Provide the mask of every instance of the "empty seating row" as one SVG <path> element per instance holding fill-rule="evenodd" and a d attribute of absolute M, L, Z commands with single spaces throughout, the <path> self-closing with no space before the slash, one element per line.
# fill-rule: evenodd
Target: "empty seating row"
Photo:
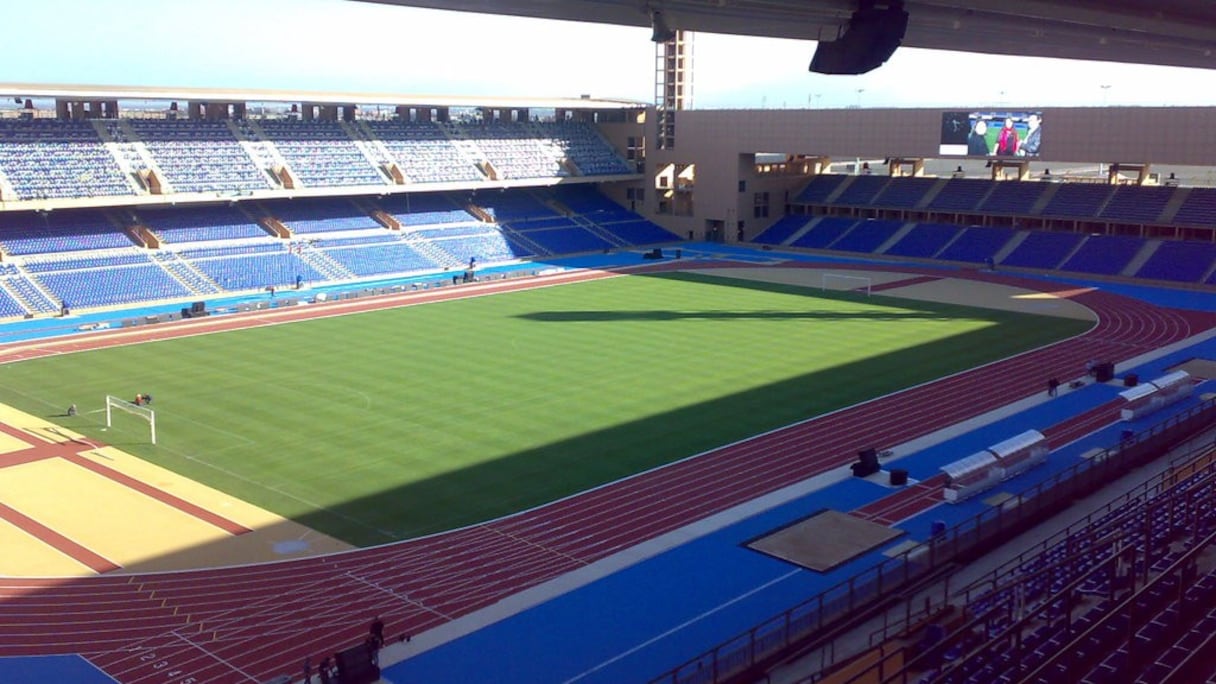
<path fill-rule="evenodd" d="M 134 132 L 142 139 L 173 190 L 177 192 L 234 192 L 246 190 L 263 190 L 274 187 L 267 172 L 257 167 L 225 122 L 193 121 L 175 121 L 152 119 L 132 119 L 129 124 Z"/>
<path fill-rule="evenodd" d="M 8 180 L 20 199 L 32 199 L 128 195 L 136 193 L 134 187 L 90 123 L 41 119 L 24 120 L 0 119 L 0 171 Z"/>

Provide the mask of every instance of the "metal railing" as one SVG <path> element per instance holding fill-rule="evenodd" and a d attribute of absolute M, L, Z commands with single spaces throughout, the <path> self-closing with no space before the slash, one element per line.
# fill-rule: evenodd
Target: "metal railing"
<path fill-rule="evenodd" d="M 1074 500 L 1097 490 L 1133 468 L 1158 457 L 1185 440 L 1211 426 L 1216 414 L 1216 400 L 1209 399 L 1047 478 L 1005 502 L 984 511 L 929 540 L 860 573 L 710 649 L 652 680 L 650 684 L 713 684 L 745 681 L 799 649 L 807 649 L 828 635 L 828 630 L 846 626 L 900 591 L 958 561 L 976 557 L 996 543 L 1030 527 L 1071 504 Z"/>

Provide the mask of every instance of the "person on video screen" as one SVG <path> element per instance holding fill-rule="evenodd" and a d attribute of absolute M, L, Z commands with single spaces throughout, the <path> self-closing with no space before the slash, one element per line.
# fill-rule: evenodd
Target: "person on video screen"
<path fill-rule="evenodd" d="M 990 153 L 987 140 L 987 124 L 983 119 L 979 119 L 975 123 L 968 137 L 967 147 L 969 156 L 988 156 Z"/>
<path fill-rule="evenodd" d="M 1028 129 L 1026 134 L 1017 152 L 1019 156 L 1038 156 L 1040 147 L 1041 137 L 1041 120 L 1039 114 L 1030 114 L 1027 119 Z"/>
<path fill-rule="evenodd" d="M 996 152 L 997 156 L 1013 156 L 1017 154 L 1019 145 L 1019 134 L 1014 126 L 1014 122 L 1012 118 L 1006 118 L 998 137 Z"/>

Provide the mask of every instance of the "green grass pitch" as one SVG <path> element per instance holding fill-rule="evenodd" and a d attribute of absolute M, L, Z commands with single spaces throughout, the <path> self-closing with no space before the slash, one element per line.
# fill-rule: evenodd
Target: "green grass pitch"
<path fill-rule="evenodd" d="M 363 546 L 466 525 L 535 505 L 748 436 L 1083 332 L 1085 322 L 704 276 L 673 274 L 619 278 L 73 354 L 0 366 L 0 400 L 39 415 L 55 415 L 74 402 L 83 414 L 60 421 L 84 433 L 327 533 Z M 133 397 L 138 391 L 154 394 L 160 445 L 147 444 L 147 424 L 127 415 L 104 433 L 103 396 Z"/>

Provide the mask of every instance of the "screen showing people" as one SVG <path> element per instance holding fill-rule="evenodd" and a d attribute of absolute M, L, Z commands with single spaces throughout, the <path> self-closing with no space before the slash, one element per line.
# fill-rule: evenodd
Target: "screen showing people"
<path fill-rule="evenodd" d="M 939 153 L 948 156 L 1002 157 L 1037 157 L 1040 153 L 1042 121 L 1042 112 L 990 110 L 971 112 L 944 112 L 942 118 L 942 129 Z"/>

